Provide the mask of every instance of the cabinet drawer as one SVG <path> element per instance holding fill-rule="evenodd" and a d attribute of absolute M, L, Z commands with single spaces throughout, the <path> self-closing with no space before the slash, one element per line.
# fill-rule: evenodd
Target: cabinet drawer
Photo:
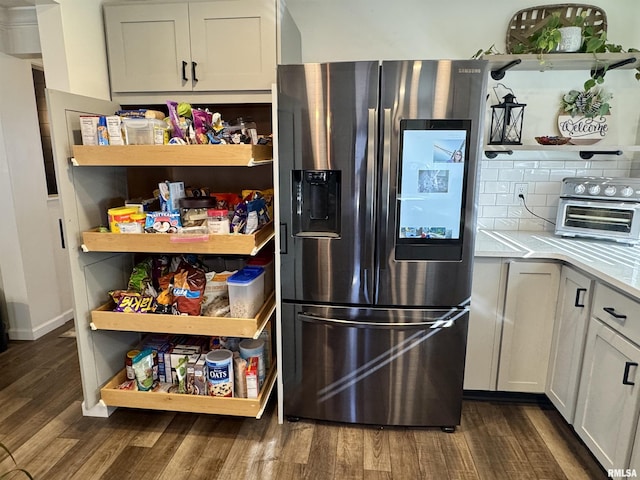
<path fill-rule="evenodd" d="M 633 299 L 598 282 L 595 288 L 592 315 L 596 317 L 635 343 L 640 345 L 640 303 Z"/>

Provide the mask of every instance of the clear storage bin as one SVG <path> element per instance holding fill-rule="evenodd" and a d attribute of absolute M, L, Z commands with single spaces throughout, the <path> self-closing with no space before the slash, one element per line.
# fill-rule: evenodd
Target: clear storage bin
<path fill-rule="evenodd" d="M 227 283 L 229 292 L 230 316 L 236 318 L 254 318 L 264 303 L 264 269 L 260 267 L 245 267 L 227 279 Z"/>

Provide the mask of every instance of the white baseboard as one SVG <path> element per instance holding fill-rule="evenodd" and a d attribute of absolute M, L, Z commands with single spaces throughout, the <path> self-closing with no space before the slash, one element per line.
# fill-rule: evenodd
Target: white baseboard
<path fill-rule="evenodd" d="M 35 340 L 63 325 L 73 319 L 73 310 L 71 309 L 55 317 L 33 330 L 9 328 L 8 332 L 10 340 L 23 340 L 30 341 Z"/>

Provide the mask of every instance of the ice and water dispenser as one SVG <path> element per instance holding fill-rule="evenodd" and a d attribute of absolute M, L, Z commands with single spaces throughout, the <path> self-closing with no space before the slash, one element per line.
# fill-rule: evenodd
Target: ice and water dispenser
<path fill-rule="evenodd" d="M 303 237 L 321 237 L 336 238 L 340 236 L 340 223 L 341 201 L 340 197 L 341 177 L 339 170 L 293 170 L 292 175 L 293 193 L 292 197 L 293 203 L 293 235 Z"/>

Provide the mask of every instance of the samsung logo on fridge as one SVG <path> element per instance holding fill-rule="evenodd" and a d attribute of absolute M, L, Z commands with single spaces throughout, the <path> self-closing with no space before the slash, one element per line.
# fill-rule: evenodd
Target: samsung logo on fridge
<path fill-rule="evenodd" d="M 459 68 L 457 73 L 472 74 L 481 73 L 481 70 L 477 68 Z"/>

